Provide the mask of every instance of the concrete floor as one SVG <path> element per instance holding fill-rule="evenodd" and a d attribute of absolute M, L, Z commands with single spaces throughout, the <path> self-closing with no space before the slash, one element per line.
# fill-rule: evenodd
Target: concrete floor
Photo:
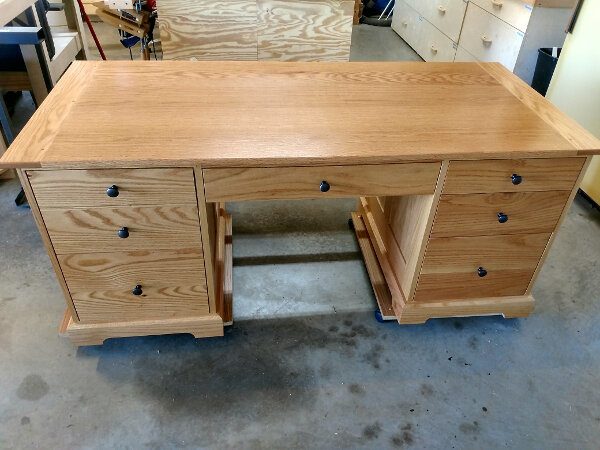
<path fill-rule="evenodd" d="M 55 333 L 64 309 L 62 296 L 28 208 L 15 208 L 12 202 L 19 189 L 16 180 L 0 183 L 0 448 L 443 448 L 595 449 L 600 441 L 600 359 L 599 296 L 600 214 L 579 198 L 573 205 L 534 290 L 537 301 L 536 311 L 529 319 L 507 320 L 497 317 L 433 320 L 419 327 L 374 322 L 374 301 L 357 245 L 345 223 L 354 201 L 259 202 L 228 205 L 234 216 L 234 248 L 235 324 L 223 338 L 197 340 L 185 335 L 108 340 L 103 346 L 76 348 Z M 353 44 L 353 56 L 358 48 L 381 47 L 374 38 L 369 44 Z"/>

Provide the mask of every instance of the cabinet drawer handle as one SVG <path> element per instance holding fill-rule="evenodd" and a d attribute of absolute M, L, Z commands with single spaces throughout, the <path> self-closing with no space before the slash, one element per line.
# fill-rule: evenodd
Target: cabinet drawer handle
<path fill-rule="evenodd" d="M 142 295 L 143 292 L 142 287 L 142 286 L 138 284 L 131 291 L 133 295 L 138 296 Z"/>
<path fill-rule="evenodd" d="M 402 21 L 402 25 L 405 27 L 407 27 L 408 23 L 409 22 L 405 21 L 403 23 Z"/>
<path fill-rule="evenodd" d="M 502 8 L 503 4 L 503 2 L 496 0 L 491 0 L 493 6 L 498 8 Z"/>
<path fill-rule="evenodd" d="M 508 216 L 502 212 L 499 212 L 497 215 L 499 224 L 500 223 L 506 223 L 508 220 Z"/>
<path fill-rule="evenodd" d="M 123 238 L 124 239 L 129 237 L 129 234 L 128 227 L 123 227 L 119 229 L 117 234 L 119 238 Z"/>
<path fill-rule="evenodd" d="M 119 195 L 119 191 L 118 186 L 114 185 L 112 185 L 106 189 L 106 195 L 113 198 L 118 196 Z"/>
<path fill-rule="evenodd" d="M 326 180 L 322 180 L 320 184 L 320 191 L 323 192 L 328 192 L 330 189 L 330 185 Z"/>
<path fill-rule="evenodd" d="M 447 10 L 443 5 L 439 5 L 438 8 L 438 9 L 441 14 L 445 14 Z"/>
<path fill-rule="evenodd" d="M 522 176 L 519 175 L 515 173 L 511 175 L 511 181 L 513 185 L 517 185 L 521 184 L 522 180 Z"/>
<path fill-rule="evenodd" d="M 435 54 L 437 54 L 438 50 L 433 43 L 430 47 L 430 50 Z"/>
<path fill-rule="evenodd" d="M 482 35 L 481 38 L 484 44 L 488 45 L 492 43 L 492 39 L 488 38 L 486 35 Z"/>
<path fill-rule="evenodd" d="M 487 274 L 488 273 L 487 270 L 482 267 L 480 267 L 477 269 L 477 273 L 479 277 L 485 277 Z"/>

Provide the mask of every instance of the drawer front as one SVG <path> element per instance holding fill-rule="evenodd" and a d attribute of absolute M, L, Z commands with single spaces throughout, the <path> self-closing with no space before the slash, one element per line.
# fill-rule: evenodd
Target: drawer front
<path fill-rule="evenodd" d="M 416 50 L 423 59 L 428 62 L 453 62 L 456 54 L 455 44 L 452 40 L 424 18 L 420 15 L 417 25 L 420 29 L 420 38 Z"/>
<path fill-rule="evenodd" d="M 469 3 L 466 14 L 460 38 L 459 45 L 481 61 L 488 62 L 499 62 L 512 71 L 514 68 L 525 34 L 472 3 Z"/>
<path fill-rule="evenodd" d="M 467 4 L 464 0 L 421 0 L 422 8 L 421 14 L 430 22 L 453 41 L 458 42 L 463 21 L 466 10 Z"/>
<path fill-rule="evenodd" d="M 400 37 L 416 50 L 416 48 L 418 41 L 417 22 L 419 21 L 419 15 L 415 10 L 402 0 L 397 0 L 395 4 L 391 28 L 400 35 Z"/>
<path fill-rule="evenodd" d="M 197 204 L 193 168 L 173 168 L 171 169 L 104 169 L 84 170 L 28 171 L 28 175 L 37 201 L 42 211 L 51 208 L 71 209 L 69 208 L 110 206 L 115 207 L 131 205 L 140 206 L 148 205 Z M 113 197 L 108 195 L 107 189 L 114 185 L 118 189 L 109 191 Z"/>
<path fill-rule="evenodd" d="M 200 227 L 197 205 L 179 205 L 181 206 L 111 207 L 71 209 L 48 209 L 43 211 L 43 218 L 57 254 L 77 253 L 183 249 L 192 247 L 201 248 Z"/>
<path fill-rule="evenodd" d="M 495 160 L 465 161 L 451 161 L 444 185 L 443 194 L 483 193 L 504 192 L 520 192 L 566 190 L 570 191 L 573 187 L 585 162 L 585 158 L 555 158 L 551 159 Z M 513 174 L 517 175 L 513 182 Z"/>
<path fill-rule="evenodd" d="M 423 59 L 428 62 L 435 61 L 453 61 L 455 53 L 454 44 L 451 39 L 446 36 L 411 7 L 402 1 L 398 1 L 395 6 L 392 27 Z"/>
<path fill-rule="evenodd" d="M 536 233 L 551 233 L 554 229 L 570 195 L 570 191 L 552 191 L 548 192 L 500 193 L 485 194 L 442 195 L 438 207 L 430 237 L 474 236 L 487 235 Z"/>
<path fill-rule="evenodd" d="M 440 169 L 440 163 L 407 163 L 401 164 L 348 166 L 296 167 L 276 168 L 204 169 L 204 176 L 206 201 L 211 202 L 260 199 L 326 198 L 368 196 L 386 196 L 416 194 L 433 194 Z"/>
<path fill-rule="evenodd" d="M 477 58 L 476 58 L 465 50 L 465 49 L 459 46 L 457 47 L 455 58 L 454 62 L 477 62 Z"/>
<path fill-rule="evenodd" d="M 527 31 L 527 26 L 532 12 L 533 6 L 525 2 L 518 0 L 469 0 L 472 2 L 497 17 L 523 32 Z"/>
<path fill-rule="evenodd" d="M 414 299 L 416 301 L 424 301 L 524 294 L 549 239 L 550 233 L 539 234 L 486 236 L 442 238 L 429 239 Z"/>
<path fill-rule="evenodd" d="M 131 320 L 154 319 L 208 314 L 208 296 L 201 249 L 188 249 L 168 251 L 147 251 L 59 255 L 58 259 L 81 322 L 109 322 L 115 320 Z M 132 291 L 139 284 L 141 288 L 141 295 L 135 295 Z"/>

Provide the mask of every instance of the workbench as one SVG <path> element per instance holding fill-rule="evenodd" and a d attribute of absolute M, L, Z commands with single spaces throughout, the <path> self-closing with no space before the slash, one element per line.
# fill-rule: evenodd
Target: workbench
<path fill-rule="evenodd" d="M 532 288 L 592 155 L 600 153 L 600 142 L 497 63 L 376 63 L 128 62 L 74 62 L 0 161 L 0 167 L 16 167 L 68 306 L 60 330 L 77 345 L 98 344 L 111 337 L 180 333 L 203 337 L 223 335 L 223 327 L 232 321 L 231 217 L 226 212 L 225 202 L 253 200 L 355 197 L 359 201 L 352 220 L 383 318 L 395 318 L 400 323 L 422 323 L 430 318 L 498 314 L 508 317 L 525 317 L 533 310 Z"/>

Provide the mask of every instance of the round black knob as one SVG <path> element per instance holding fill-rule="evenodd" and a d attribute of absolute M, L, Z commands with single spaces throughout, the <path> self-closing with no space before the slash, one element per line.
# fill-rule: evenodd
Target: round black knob
<path fill-rule="evenodd" d="M 502 212 L 499 212 L 497 215 L 499 224 L 500 223 L 506 223 L 508 220 L 508 216 Z"/>
<path fill-rule="evenodd" d="M 522 176 L 519 175 L 515 173 L 511 175 L 511 181 L 513 185 L 517 185 L 521 184 L 522 180 Z"/>
<path fill-rule="evenodd" d="M 124 239 L 129 237 L 129 234 L 128 227 L 123 227 L 119 229 L 117 234 L 118 234 L 119 237 Z"/>
<path fill-rule="evenodd" d="M 477 273 L 479 277 L 485 277 L 487 274 L 488 273 L 487 270 L 482 267 L 480 267 L 477 269 Z"/>
<path fill-rule="evenodd" d="M 137 285 L 133 288 L 132 293 L 133 295 L 138 296 L 142 295 L 143 291 L 142 292 L 142 287 L 141 285 Z"/>
<path fill-rule="evenodd" d="M 119 195 L 119 191 L 117 186 L 116 185 L 112 185 L 106 189 L 106 194 L 110 197 L 116 197 Z"/>
<path fill-rule="evenodd" d="M 327 181 L 323 180 L 320 184 L 320 191 L 323 192 L 328 192 L 330 189 L 330 185 Z"/>

